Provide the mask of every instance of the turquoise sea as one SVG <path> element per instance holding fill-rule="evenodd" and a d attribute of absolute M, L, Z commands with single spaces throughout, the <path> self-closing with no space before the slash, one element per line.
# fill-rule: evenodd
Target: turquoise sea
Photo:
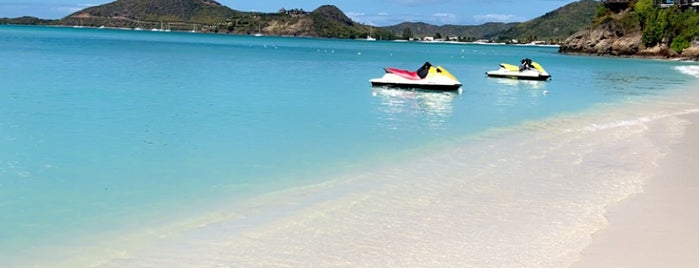
<path fill-rule="evenodd" d="M 0 235 L 0 267 L 156 267 L 353 266 L 561 267 L 571 263 L 589 242 L 591 234 L 603 227 L 605 207 L 640 191 L 654 164 L 683 133 L 682 114 L 699 112 L 696 89 L 699 64 L 686 62 L 559 55 L 556 47 L 544 47 L 238 36 L 208 34 L 2 25 L 0 29 Z M 384 67 L 416 69 L 426 61 L 445 67 L 465 85 L 458 93 L 372 88 L 367 80 L 382 76 Z M 554 78 L 546 83 L 486 78 L 484 72 L 498 68 L 498 63 L 517 63 L 526 56 L 542 64 Z"/>

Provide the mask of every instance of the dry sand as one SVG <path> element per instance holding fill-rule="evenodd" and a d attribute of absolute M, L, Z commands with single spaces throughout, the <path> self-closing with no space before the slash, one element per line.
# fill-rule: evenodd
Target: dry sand
<path fill-rule="evenodd" d="M 571 266 L 574 267 L 699 267 L 699 114 L 692 114 L 681 117 L 690 121 L 681 142 L 672 146 L 670 152 L 659 164 L 658 172 L 644 187 L 644 191 L 625 200 L 610 209 L 607 214 L 608 227 L 593 235 L 592 244 L 583 251 L 580 261 Z"/>

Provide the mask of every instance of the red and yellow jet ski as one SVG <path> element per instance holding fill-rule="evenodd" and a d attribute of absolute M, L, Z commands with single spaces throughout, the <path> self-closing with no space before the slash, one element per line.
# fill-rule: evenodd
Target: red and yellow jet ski
<path fill-rule="evenodd" d="M 424 62 L 426 63 L 416 71 L 412 71 L 389 67 L 384 69 L 385 73 L 383 77 L 369 80 L 373 86 L 380 86 L 404 88 L 411 88 L 437 90 L 458 90 L 462 85 L 454 76 L 441 66 L 434 66 L 428 62 Z"/>

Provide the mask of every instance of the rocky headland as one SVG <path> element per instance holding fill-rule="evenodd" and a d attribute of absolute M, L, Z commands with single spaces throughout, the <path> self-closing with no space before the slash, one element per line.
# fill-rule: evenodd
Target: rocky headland
<path fill-rule="evenodd" d="M 699 60 L 699 40 L 695 35 L 683 45 L 672 44 L 681 36 L 672 34 L 678 30 L 672 28 L 673 24 L 667 25 L 661 29 L 660 39 L 654 40 L 646 35 L 652 34 L 649 28 L 654 26 L 650 16 L 646 17 L 632 6 L 619 12 L 606 11 L 606 15 L 600 16 L 586 29 L 581 30 L 568 37 L 559 48 L 559 53 L 572 54 L 606 56 L 633 57 L 685 60 Z M 669 14 L 676 13 L 681 14 L 686 11 L 677 8 L 655 11 Z M 682 19 L 678 15 L 675 19 Z M 602 6 L 602 12 L 606 8 Z M 692 27 L 699 27 L 698 24 Z"/>
<path fill-rule="evenodd" d="M 691 43 L 690 47 L 684 49 L 680 52 L 671 49 L 668 42 L 660 43 L 648 48 L 642 43 L 642 31 L 630 31 L 614 22 L 610 22 L 593 29 L 587 29 L 577 32 L 566 39 L 559 49 L 559 53 L 570 54 L 630 57 L 659 58 L 657 59 L 699 60 L 699 41 L 695 40 Z"/>

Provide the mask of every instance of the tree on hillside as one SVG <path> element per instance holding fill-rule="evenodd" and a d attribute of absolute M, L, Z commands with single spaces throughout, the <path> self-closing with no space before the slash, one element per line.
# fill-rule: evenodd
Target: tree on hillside
<path fill-rule="evenodd" d="M 413 34 L 410 28 L 407 27 L 403 29 L 402 34 L 402 38 L 408 40 L 410 40 L 413 36 Z"/>
<path fill-rule="evenodd" d="M 652 0 L 639 0 L 633 7 L 642 31 L 642 41 L 646 47 L 652 47 L 661 44 L 666 43 L 675 51 L 680 52 L 691 45 L 691 41 L 699 35 L 699 15 L 691 9 L 682 10 L 678 6 L 674 5 L 672 7 L 660 9 L 654 6 Z"/>

